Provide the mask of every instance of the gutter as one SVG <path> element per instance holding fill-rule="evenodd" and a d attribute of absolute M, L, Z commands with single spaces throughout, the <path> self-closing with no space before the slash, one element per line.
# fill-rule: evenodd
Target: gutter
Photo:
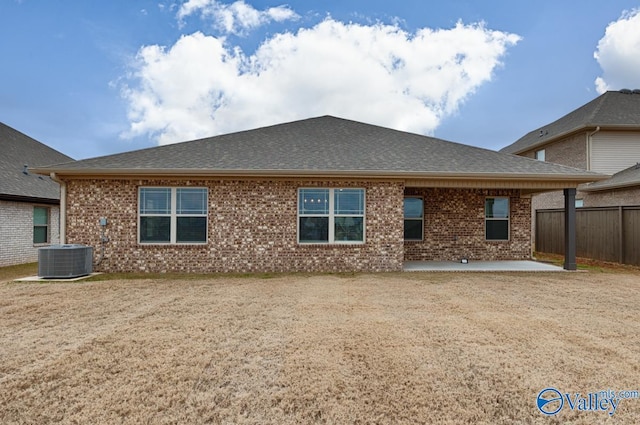
<path fill-rule="evenodd" d="M 630 182 L 609 184 L 592 187 L 588 184 L 582 187 L 579 187 L 579 190 L 583 192 L 595 192 L 611 190 L 616 189 L 622 189 L 627 188 L 636 187 L 640 186 L 640 181 Z"/>
<path fill-rule="evenodd" d="M 591 166 L 592 136 L 599 132 L 600 130 L 600 126 L 597 126 L 595 130 L 587 135 L 586 144 L 587 142 L 586 150 L 587 170 L 591 170 Z"/>
<path fill-rule="evenodd" d="M 65 244 L 66 240 L 66 183 L 58 178 L 55 172 L 51 172 L 49 175 L 52 180 L 60 185 L 60 221 L 59 225 L 60 237 L 60 244 Z"/>
<path fill-rule="evenodd" d="M 32 169 L 33 172 L 41 174 L 50 173 L 51 176 L 62 175 L 72 177 L 114 177 L 126 179 L 146 177 L 146 178 L 169 177 L 256 177 L 265 178 L 281 177 L 300 178 L 372 178 L 405 179 L 409 178 L 418 179 L 441 179 L 460 180 L 477 179 L 489 181 L 494 180 L 512 180 L 517 181 L 526 180 L 549 181 L 577 181 L 592 182 L 606 179 L 611 176 L 587 171 L 578 174 L 532 173 L 490 173 L 482 172 L 458 173 L 411 171 L 404 172 L 380 170 L 345 170 L 333 171 L 311 170 L 242 170 L 238 169 L 222 170 L 192 169 L 142 169 L 138 168 L 130 169 L 57 169 L 54 173 L 44 167 L 43 169 Z"/>
<path fill-rule="evenodd" d="M 45 198 L 41 198 L 28 196 L 7 194 L 0 194 L 0 200 L 6 201 L 35 203 L 51 205 L 59 205 L 60 201 L 59 199 Z"/>

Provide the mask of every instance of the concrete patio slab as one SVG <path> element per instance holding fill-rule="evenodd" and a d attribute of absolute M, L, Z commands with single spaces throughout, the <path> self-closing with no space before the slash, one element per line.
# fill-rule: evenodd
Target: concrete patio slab
<path fill-rule="evenodd" d="M 562 268 L 551 264 L 532 261 L 470 261 L 465 264 L 458 262 L 434 261 L 410 261 L 404 263 L 404 271 L 457 272 L 561 272 L 566 271 Z"/>
<path fill-rule="evenodd" d="M 83 280 L 103 273 L 99 272 L 95 272 L 90 274 L 82 276 L 71 278 L 44 278 L 37 276 L 32 276 L 16 279 L 12 281 L 19 282 L 70 282 Z"/>

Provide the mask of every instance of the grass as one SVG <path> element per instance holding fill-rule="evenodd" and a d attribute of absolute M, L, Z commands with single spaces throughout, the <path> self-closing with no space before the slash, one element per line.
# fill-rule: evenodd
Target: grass
<path fill-rule="evenodd" d="M 12 266 L 0 267 L 0 282 L 12 281 L 12 280 L 24 277 L 38 275 L 38 263 L 28 263 Z"/>
<path fill-rule="evenodd" d="M 550 385 L 567 392 L 585 393 L 607 389 L 634 390 L 638 389 L 640 336 L 640 275 L 639 271 L 572 273 L 408 273 L 384 274 L 229 276 L 151 276 L 123 279 L 111 274 L 107 280 L 49 284 L 3 283 L 0 291 L 0 424 L 98 423 L 331 424 L 464 423 L 485 424 L 606 423 L 607 413 L 564 410 L 556 417 L 546 417 L 536 409 L 536 395 Z M 640 400 L 622 400 L 611 423 L 640 423 Z"/>
<path fill-rule="evenodd" d="M 640 267 L 624 264 L 584 258 L 576 258 L 578 270 L 594 271 L 599 272 L 635 272 L 640 271 Z M 564 263 L 564 255 L 535 252 L 534 256 L 538 261 L 547 262 L 562 267 Z"/>

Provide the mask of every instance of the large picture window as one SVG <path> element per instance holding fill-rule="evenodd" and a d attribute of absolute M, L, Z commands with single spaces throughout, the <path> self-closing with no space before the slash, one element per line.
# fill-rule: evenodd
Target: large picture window
<path fill-rule="evenodd" d="M 404 240 L 410 240 L 419 241 L 423 240 L 424 212 L 423 199 L 418 197 L 406 197 L 404 200 Z"/>
<path fill-rule="evenodd" d="M 207 188 L 140 188 L 139 195 L 139 243 L 206 243 L 207 237 Z"/>
<path fill-rule="evenodd" d="M 308 189 L 299 189 L 298 204 L 298 234 L 300 243 L 363 243 L 365 230 L 364 216 L 365 212 L 365 189 L 338 189 L 310 188 Z"/>
<path fill-rule="evenodd" d="M 509 240 L 509 221 L 510 215 L 509 198 L 497 198 L 485 198 L 485 230 L 486 240 L 493 240 L 502 241 Z"/>
<path fill-rule="evenodd" d="M 49 242 L 49 208 L 45 207 L 34 207 L 33 212 L 33 244 L 45 244 Z"/>

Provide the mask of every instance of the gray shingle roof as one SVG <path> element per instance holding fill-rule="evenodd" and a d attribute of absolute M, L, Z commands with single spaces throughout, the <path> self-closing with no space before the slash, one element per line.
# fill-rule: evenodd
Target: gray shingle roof
<path fill-rule="evenodd" d="M 42 176 L 32 173 L 24 173 L 24 164 L 30 167 L 72 161 L 71 158 L 0 122 L 0 198 L 7 199 L 30 199 L 44 201 L 59 200 L 60 194 L 59 185 L 46 176 Z"/>
<path fill-rule="evenodd" d="M 423 176 L 473 175 L 548 176 L 578 176 L 583 179 L 599 180 L 599 174 L 438 139 L 329 116 L 325 116 L 186 142 L 84 160 L 38 170 L 42 172 L 56 171 L 60 174 L 151 174 L 162 171 L 189 174 L 223 173 L 276 175 L 285 172 L 303 175 L 313 172 L 320 174 L 396 175 L 400 176 L 412 174 Z"/>
<path fill-rule="evenodd" d="M 613 175 L 611 178 L 579 187 L 581 191 L 597 191 L 614 189 L 637 186 L 640 186 L 640 163 L 637 164 L 619 172 Z"/>
<path fill-rule="evenodd" d="M 512 144 L 503 148 L 501 152 L 518 154 L 548 142 L 576 131 L 599 127 L 603 129 L 609 128 L 614 129 L 631 128 L 640 129 L 640 92 L 635 90 L 631 92 L 608 91 L 597 98 L 553 122 L 530 132 Z"/>

